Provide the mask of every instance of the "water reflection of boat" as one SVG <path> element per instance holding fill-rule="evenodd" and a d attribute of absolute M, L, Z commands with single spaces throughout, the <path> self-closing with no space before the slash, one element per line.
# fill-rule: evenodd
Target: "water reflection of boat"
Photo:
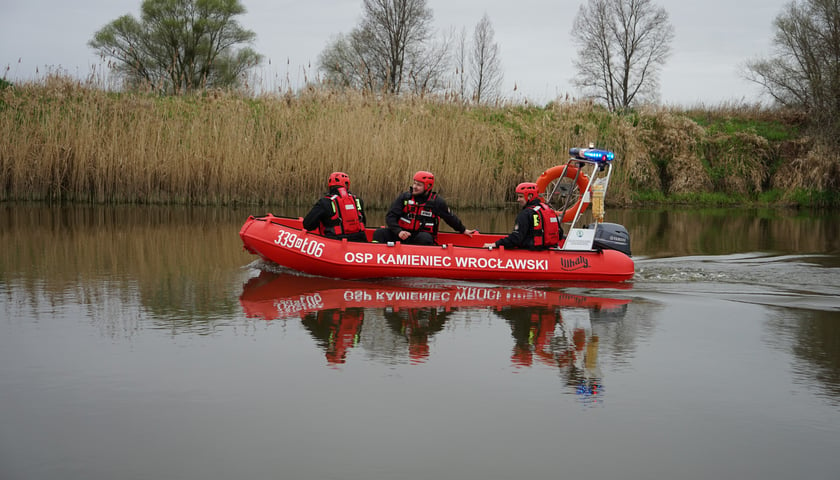
<path fill-rule="evenodd" d="M 240 302 L 247 317 L 269 320 L 298 317 L 304 314 L 330 309 L 346 310 L 352 308 L 389 308 L 395 310 L 435 307 L 447 311 L 454 308 L 479 308 L 492 307 L 498 309 L 514 306 L 523 307 L 576 307 L 607 311 L 628 304 L 630 300 L 570 294 L 559 290 L 536 289 L 511 285 L 481 286 L 473 284 L 439 284 L 415 286 L 392 282 L 364 282 L 263 272 L 245 283 Z"/>
<path fill-rule="evenodd" d="M 536 362 L 554 366 L 569 374 L 569 380 L 589 385 L 600 382 L 600 374 L 597 370 L 597 335 L 592 335 L 591 324 L 605 318 L 612 319 L 622 318 L 631 300 L 570 294 L 557 290 L 510 285 L 480 286 L 472 284 L 445 284 L 417 285 L 389 282 L 364 282 L 320 278 L 264 271 L 245 284 L 239 301 L 247 317 L 268 320 L 298 318 L 324 351 L 328 364 L 344 364 L 348 350 L 360 343 L 366 315 L 370 321 L 380 323 L 368 327 L 370 344 L 377 348 L 394 342 L 383 341 L 381 335 L 402 339 L 411 363 L 421 363 L 429 357 L 429 339 L 442 330 L 452 312 L 459 309 L 488 308 L 510 324 L 515 343 L 510 362 L 517 367 L 530 366 Z"/>

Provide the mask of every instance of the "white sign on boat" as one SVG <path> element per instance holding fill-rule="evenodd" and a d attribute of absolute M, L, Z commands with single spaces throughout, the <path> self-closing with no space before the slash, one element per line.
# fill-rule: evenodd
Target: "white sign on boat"
<path fill-rule="evenodd" d="M 563 246 L 563 250 L 591 250 L 594 239 L 595 229 L 571 228 Z"/>

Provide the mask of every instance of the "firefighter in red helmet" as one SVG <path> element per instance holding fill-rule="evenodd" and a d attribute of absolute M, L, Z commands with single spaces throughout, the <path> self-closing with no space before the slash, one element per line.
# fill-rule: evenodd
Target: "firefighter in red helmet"
<path fill-rule="evenodd" d="M 443 198 L 432 190 L 434 186 L 434 175 L 427 171 L 419 171 L 414 175 L 412 185 L 409 191 L 403 193 L 395 199 L 386 215 L 386 227 L 375 230 L 373 238 L 375 242 L 394 242 L 398 241 L 409 244 L 430 245 L 435 244 L 441 218 L 455 231 L 472 237 L 476 230 L 466 228 L 459 218 L 453 214 Z"/>
<path fill-rule="evenodd" d="M 536 183 L 525 182 L 519 184 L 515 190 L 517 201 L 522 208 L 516 218 L 513 231 L 506 237 L 500 239 L 493 243 L 485 243 L 484 248 L 493 248 L 501 246 L 508 248 L 524 248 L 532 250 L 540 250 L 558 246 L 563 234 L 561 224 L 561 220 L 557 217 L 556 212 L 546 204 L 539 194 Z"/>
<path fill-rule="evenodd" d="M 315 231 L 321 235 L 328 237 L 341 239 L 346 237 L 349 241 L 366 242 L 367 240 L 364 229 L 365 219 L 362 200 L 349 191 L 350 179 L 346 173 L 340 172 L 333 172 L 328 179 L 328 192 L 318 200 L 303 220 L 303 225 L 306 230 Z"/>

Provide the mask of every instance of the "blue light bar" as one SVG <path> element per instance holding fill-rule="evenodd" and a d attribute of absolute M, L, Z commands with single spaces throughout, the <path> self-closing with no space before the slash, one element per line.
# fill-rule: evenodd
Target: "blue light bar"
<path fill-rule="evenodd" d="M 606 162 L 612 161 L 614 158 L 614 153 L 609 151 L 592 149 L 587 149 L 582 152 L 583 156 L 588 159 L 597 161 Z"/>
<path fill-rule="evenodd" d="M 570 155 L 576 158 L 585 159 L 601 162 L 608 162 L 613 161 L 615 156 L 613 152 L 604 150 L 594 149 L 572 148 L 569 151 Z"/>

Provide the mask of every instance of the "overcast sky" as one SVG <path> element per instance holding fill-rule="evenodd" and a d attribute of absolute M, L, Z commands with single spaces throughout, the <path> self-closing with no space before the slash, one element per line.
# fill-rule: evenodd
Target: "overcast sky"
<path fill-rule="evenodd" d="M 742 78 L 743 66 L 746 61 L 771 54 L 772 22 L 790 0 L 659 0 L 656 4 L 666 8 L 675 31 L 672 54 L 661 74 L 661 102 L 670 105 L 693 106 L 699 104 L 714 106 L 727 102 L 754 102 L 761 99 L 758 87 Z M 539 104 L 567 95 L 577 96 L 571 81 L 576 50 L 571 38 L 573 20 L 583 0 L 427 0 L 434 17 L 434 26 L 441 34 L 466 28 L 470 37 L 477 23 L 486 12 L 494 29 L 504 71 L 503 96 L 517 100 L 528 99 Z M 12 81 L 32 78 L 59 67 L 70 75 L 87 76 L 100 61 L 86 44 L 95 32 L 121 15 L 130 14 L 139 19 L 141 0 L 0 0 L 0 76 Z M 296 87 L 316 74 L 317 56 L 337 33 L 349 33 L 359 22 L 362 0 L 240 0 L 248 12 L 238 19 L 243 26 L 257 34 L 255 49 L 266 58 L 257 73 L 265 88 Z"/>

